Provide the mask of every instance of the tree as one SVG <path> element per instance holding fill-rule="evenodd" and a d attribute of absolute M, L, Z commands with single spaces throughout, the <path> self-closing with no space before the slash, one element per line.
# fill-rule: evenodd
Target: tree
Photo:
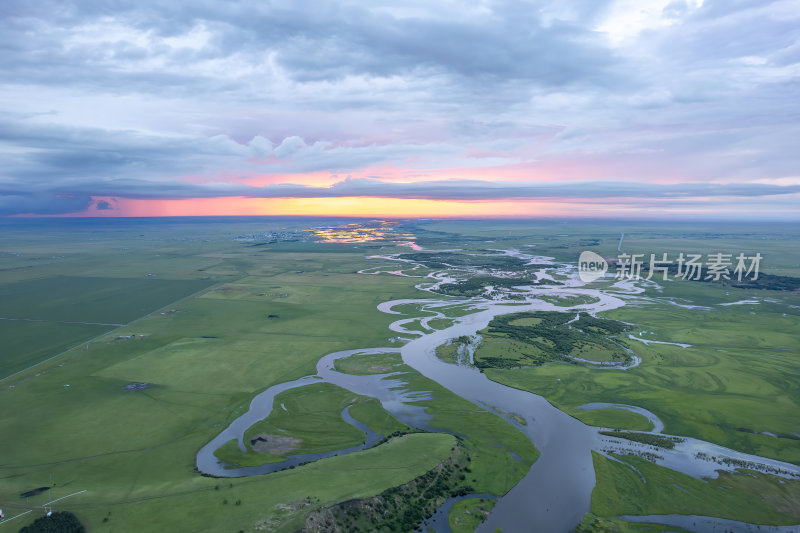
<path fill-rule="evenodd" d="M 54 512 L 49 516 L 44 516 L 37 519 L 30 525 L 22 528 L 19 533 L 85 533 L 85 527 L 73 513 L 64 511 Z"/>

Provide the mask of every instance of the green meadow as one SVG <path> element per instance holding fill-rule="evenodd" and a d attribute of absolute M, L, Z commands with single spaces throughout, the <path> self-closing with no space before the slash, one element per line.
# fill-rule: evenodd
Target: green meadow
<path fill-rule="evenodd" d="M 569 220 L 527 221 L 526 220 L 489 220 L 478 223 L 455 220 L 421 221 L 414 226 L 418 244 L 433 246 L 445 241 L 448 248 L 516 248 L 530 254 L 554 257 L 558 260 L 575 264 L 582 250 L 591 250 L 604 257 L 617 258 L 621 234 L 625 233 L 621 249 L 628 254 L 644 254 L 647 261 L 651 254 L 669 253 L 669 258 L 675 259 L 680 252 L 704 255 L 717 252 L 752 255 L 758 252 L 763 256 L 761 271 L 771 274 L 797 277 L 800 263 L 800 248 L 796 245 L 800 237 L 800 227 L 796 224 L 781 224 L 752 221 L 703 222 L 672 220 L 666 221 L 629 220 L 625 221 Z"/>
<path fill-rule="evenodd" d="M 95 531 L 207 530 L 212 531 L 267 529 L 295 531 L 311 510 L 347 499 L 370 496 L 417 477 L 448 457 L 454 437 L 444 434 L 412 434 L 357 454 L 331 458 L 285 472 L 245 479 L 219 480 L 198 475 L 193 469 L 196 451 L 245 410 L 254 394 L 272 385 L 313 373 L 318 358 L 332 351 L 388 344 L 390 317 L 374 309 L 383 300 L 417 296 L 411 279 L 356 275 L 365 266 L 364 251 L 347 244 L 322 246 L 291 242 L 255 247 L 231 239 L 246 228 L 223 226 L 225 234 L 214 233 L 214 227 L 201 226 L 202 240 L 184 232 L 177 241 L 171 229 L 146 229 L 152 240 L 140 243 L 139 230 L 91 243 L 92 253 L 53 234 L 52 247 L 64 256 L 58 265 L 59 275 L 82 278 L 96 268 L 126 281 L 119 286 L 133 292 L 134 310 L 89 279 L 78 286 L 96 289 L 71 310 L 67 294 L 62 308 L 28 302 L 25 309 L 52 312 L 46 319 L 98 319 L 100 311 L 110 305 L 107 318 L 133 323 L 95 338 L 77 348 L 0 383 L 0 400 L 6 413 L 19 414 L 0 418 L 0 434 L 16 437 L 0 439 L 0 507 L 10 514 L 80 490 L 87 491 L 63 501 L 60 508 L 76 512 Z M 21 235 L 14 241 L 7 233 L 2 247 L 35 257 L 50 246 L 40 234 L 30 243 Z M 22 284 L 42 288 L 36 274 L 50 273 L 51 266 L 17 271 L 2 288 L 10 294 Z M 367 402 L 352 415 L 390 429 L 393 422 Z M 128 244 L 154 259 L 148 279 L 140 261 L 128 261 L 131 250 L 118 250 Z M 30 498 L 20 498 L 20 493 L 53 483 L 51 490 Z M 151 387 L 133 392 L 122 388 L 133 382 L 147 382 Z M 43 344 L 39 357 L 55 355 Z M 161 289 L 146 294 L 149 282 Z M 80 310 L 92 301 L 98 302 L 96 308 Z"/>
<path fill-rule="evenodd" d="M 407 391 L 428 394 L 415 400 L 443 433 L 411 432 L 373 400 L 323 383 L 282 392 L 269 417 L 247 430 L 247 453 L 231 442 L 216 451 L 227 462 L 249 466 L 275 461 L 289 454 L 337 449 L 362 443 L 364 434 L 341 419 L 342 408 L 377 432 L 397 435 L 372 449 L 322 460 L 269 475 L 227 479 L 207 477 L 194 471 L 196 452 L 247 409 L 254 395 L 273 385 L 313 374 L 321 356 L 338 350 L 401 345 L 387 325 L 402 317 L 378 312 L 375 306 L 390 299 L 432 297 L 414 287 L 421 279 L 387 275 L 358 275 L 358 270 L 391 263 L 367 255 L 409 252 L 388 242 L 326 244 L 290 239 L 278 243 L 258 239 L 260 232 L 304 229 L 322 222 L 241 219 L 236 221 L 90 222 L 11 224 L 0 238 L 0 320 L 3 349 L 0 358 L 0 506 L 9 517 L 34 507 L 36 511 L 15 522 L 19 528 L 41 516 L 41 504 L 77 491 L 86 491 L 58 503 L 59 509 L 72 511 L 93 531 L 298 531 L 310 513 L 353 499 L 374 497 L 429 474 L 463 448 L 471 463 L 462 480 L 476 492 L 504 495 L 528 470 L 539 454 L 524 434 L 502 418 L 455 395 L 403 364 L 398 354 L 358 354 L 335 362 L 338 371 L 353 374 L 397 373 Z M 626 306 L 598 317 L 631 324 L 630 330 L 593 331 L 569 346 L 571 355 L 600 361 L 619 360 L 619 345 L 633 350 L 643 361 L 629 370 L 590 367 L 553 358 L 552 350 L 570 330 L 561 322 L 529 339 L 520 334 L 540 324 L 535 316 L 513 317 L 503 331 L 487 332 L 477 355 L 496 359 L 483 369 L 491 379 L 545 396 L 552 404 L 591 425 L 646 432 L 652 426 L 642 415 L 611 409 L 584 411 L 575 408 L 589 402 L 627 403 L 648 409 L 665 421 L 665 433 L 696 437 L 736 449 L 800 464 L 800 355 L 798 347 L 800 296 L 791 292 L 735 289 L 709 283 L 673 282 L 630 299 Z M 510 247 L 575 263 L 582 248 L 613 256 L 623 230 L 625 251 L 670 252 L 719 249 L 730 253 L 762 251 L 765 272 L 794 276 L 800 260 L 795 230 L 757 226 L 740 235 L 729 226 L 664 228 L 654 224 L 495 221 L 424 221 L 397 225 L 424 247 L 480 251 L 495 264 L 509 264 L 486 250 Z M 679 513 L 720 514 L 763 523 L 797 523 L 798 486 L 751 473 L 724 475 L 707 485 L 630 456 L 620 464 L 596 455 L 597 487 L 581 530 L 662 531 L 660 526 L 626 523 L 613 518 L 622 514 Z M 472 531 L 493 501 L 468 500 L 455 506 L 449 518 L 455 531 Z M 255 451 L 248 439 L 261 434 L 285 435 L 296 441 L 294 449 L 275 454 Z M 449 318 L 430 321 L 435 329 L 475 310 L 453 298 L 453 306 L 439 309 Z M 405 327 L 422 331 L 419 320 L 430 315 L 412 304 L 396 308 L 416 320 Z M 628 333 L 656 341 L 692 344 L 687 348 L 628 340 Z M 19 495 L 40 486 L 50 490 L 26 499 Z M 141 390 L 125 390 L 132 382 L 149 384 Z M 753 503 L 752 494 L 765 494 L 765 502 Z M 553 302 L 560 306 L 581 303 L 571 299 Z M 755 299 L 755 304 L 719 305 Z M 649 480 L 643 485 L 631 465 Z M 453 344 L 442 355 L 453 357 Z"/>
<path fill-rule="evenodd" d="M 449 525 L 453 533 L 472 533 L 482 523 L 495 504 L 495 500 L 484 498 L 471 498 L 458 502 L 453 506 L 449 515 Z"/>
<path fill-rule="evenodd" d="M 586 424 L 599 427 L 603 427 L 615 429 L 622 429 L 622 428 L 639 431 L 652 431 L 653 425 L 647 418 L 640 414 L 619 409 L 594 409 L 587 411 L 571 410 L 571 414 Z"/>
<path fill-rule="evenodd" d="M 357 354 L 341 361 L 340 372 L 349 367 L 353 373 L 364 373 L 362 367 L 369 365 L 368 358 L 373 356 L 378 364 L 391 365 L 392 372 L 398 373 L 388 379 L 400 379 L 404 384 L 404 391 L 425 392 L 430 397 L 410 402 L 424 408 L 426 414 L 432 417 L 426 422 L 431 427 L 455 433 L 464 437 L 466 448 L 471 458 L 471 476 L 468 481 L 475 491 L 502 495 L 513 487 L 525 474 L 538 456 L 538 452 L 525 435 L 511 424 L 493 413 L 458 396 L 404 364 L 399 355 L 379 355 L 367 356 Z M 348 359 L 355 359 L 355 363 L 348 363 Z M 520 460 L 515 459 L 512 452 L 518 456 Z"/>
<path fill-rule="evenodd" d="M 349 406 L 351 416 L 379 434 L 389 435 L 395 432 L 409 432 L 410 428 L 399 422 L 385 411 L 378 400 L 353 394 L 345 389 L 326 383 L 319 383 L 285 391 L 276 396 L 274 408 L 267 418 L 251 426 L 245 433 L 245 444 L 247 452 L 241 452 L 236 441 L 231 441 L 215 452 L 216 457 L 231 465 L 252 466 L 280 461 L 288 455 L 305 454 L 338 450 L 358 445 L 365 441 L 365 433 L 341 419 L 341 412 Z M 255 451 L 252 440 L 260 435 L 275 435 L 291 440 L 291 448 L 279 453 Z"/>
<path fill-rule="evenodd" d="M 621 322 L 593 317 L 585 313 L 539 312 L 503 315 L 495 318 L 488 327 L 478 332 L 482 339 L 475 353 L 475 365 L 479 368 L 510 368 L 544 364 L 548 362 L 578 358 L 590 361 L 622 364 L 629 362 L 630 358 L 625 350 L 626 344 L 621 335 L 628 327 Z"/>
<path fill-rule="evenodd" d="M 346 358 L 338 359 L 334 362 L 334 368 L 338 371 L 344 373 L 358 375 L 362 375 L 383 374 L 396 371 L 397 367 L 403 364 L 399 354 L 393 353 L 389 354 L 355 354 Z"/>
<path fill-rule="evenodd" d="M 800 397 L 797 386 L 800 375 L 800 352 L 797 341 L 800 318 L 794 309 L 800 302 L 797 295 L 738 289 L 725 289 L 707 283 L 673 282 L 664 285 L 661 291 L 651 290 L 623 307 L 599 316 L 633 324 L 627 332 L 654 341 L 690 344 L 687 348 L 664 344 L 646 344 L 620 336 L 617 341 L 632 349 L 643 360 L 639 366 L 625 370 L 598 368 L 556 361 L 537 365 L 520 358 L 519 352 L 504 354 L 487 347 L 483 352 L 506 357 L 509 368 L 492 367 L 483 369 L 491 379 L 543 395 L 556 406 L 587 423 L 615 428 L 646 429 L 647 422 L 639 415 L 612 410 L 584 411 L 574 408 L 590 402 L 624 403 L 646 408 L 656 414 L 665 424 L 665 433 L 695 437 L 746 452 L 800 464 Z M 770 300 L 750 305 L 720 305 L 754 298 Z M 673 305 L 670 301 L 700 307 L 690 309 Z M 537 350 L 534 344 L 526 350 Z"/>
<path fill-rule="evenodd" d="M 796 333 L 800 328 L 800 296 L 790 291 L 736 289 L 713 283 L 671 281 L 634 298 L 624 294 L 627 305 L 599 316 L 631 324 L 627 332 L 606 337 L 629 349 L 643 360 L 639 366 L 626 370 L 595 367 L 558 360 L 559 353 L 575 355 L 544 336 L 509 334 L 508 325 L 532 328 L 537 324 L 496 320 L 482 333 L 483 341 L 476 353 L 476 362 L 491 379 L 545 396 L 551 403 L 588 424 L 619 429 L 648 430 L 653 426 L 641 415 L 610 409 L 587 411 L 575 409 L 589 402 L 623 403 L 643 407 L 655 413 L 665 424 L 665 433 L 690 436 L 754 454 L 800 464 L 800 397 L 797 386 L 800 377 L 800 348 Z M 591 230 L 580 223 L 568 223 L 544 233 L 540 227 L 524 230 L 519 223 L 496 222 L 478 228 L 455 222 L 431 222 L 424 227 L 449 232 L 464 231 L 463 240 L 503 235 L 502 246 L 530 247 L 528 253 L 544 253 L 573 263 L 581 249 L 592 249 L 610 258 L 616 255 L 620 232 L 627 232 L 622 248 L 627 252 L 706 252 L 710 250 L 751 254 L 759 250 L 765 257 L 761 272 L 797 276 L 798 248 L 787 244 L 798 236 L 796 227 L 769 233 L 763 227 L 741 234 L 722 228 L 665 232 L 654 228 L 637 227 L 635 234 L 620 227 L 617 232 L 603 226 Z M 712 492 L 692 491 L 691 505 L 668 490 L 664 494 L 650 490 L 673 486 L 653 471 L 648 474 L 647 492 L 635 487 L 615 492 L 626 484 L 598 468 L 598 482 L 593 498 L 593 512 L 603 517 L 585 530 L 628 531 L 632 524 L 621 526 L 609 517 L 625 514 L 685 513 L 718 516 L 765 523 L 797 523 L 798 517 L 790 512 L 800 500 L 794 489 L 755 507 L 747 503 L 765 492 L 787 488 L 783 482 L 771 476 L 759 476 L 760 484 L 748 483 L 748 474 L 728 475 L 717 491 L 733 490 L 737 497 L 723 502 Z M 629 333 L 651 341 L 691 344 L 686 348 L 665 344 L 646 344 L 626 337 Z M 586 359 L 604 360 L 602 347 L 588 346 Z M 454 359 L 454 344 L 439 349 L 440 358 Z M 607 462 L 615 469 L 626 471 L 616 463 Z M 618 502 L 615 507 L 601 502 Z"/>
<path fill-rule="evenodd" d="M 602 516 L 676 514 L 716 516 L 756 524 L 790 525 L 800 523 L 800 508 L 796 505 L 800 495 L 800 480 L 786 480 L 750 471 L 741 470 L 734 474 L 722 471 L 716 479 L 701 480 L 661 467 L 643 459 L 631 456 L 615 456 L 618 462 L 594 453 L 594 461 L 597 483 L 592 494 L 592 513 Z"/>

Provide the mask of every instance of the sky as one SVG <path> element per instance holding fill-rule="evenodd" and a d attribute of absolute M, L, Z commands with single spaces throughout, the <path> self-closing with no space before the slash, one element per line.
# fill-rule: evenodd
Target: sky
<path fill-rule="evenodd" d="M 293 1 L 2 0 L 0 14 L 0 216 L 335 215 L 382 217 L 658 217 L 799 220 L 800 204 L 800 0 L 627 0 L 513 1 L 507 0 Z"/>

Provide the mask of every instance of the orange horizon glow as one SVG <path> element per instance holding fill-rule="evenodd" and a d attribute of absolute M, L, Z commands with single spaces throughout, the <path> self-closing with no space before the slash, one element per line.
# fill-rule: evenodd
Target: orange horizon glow
<path fill-rule="evenodd" d="M 466 200 L 395 198 L 383 197 L 323 197 L 277 198 L 236 197 L 141 199 L 101 196 L 94 196 L 86 209 L 66 214 L 50 215 L 56 217 L 137 217 L 240 216 L 295 216 L 393 218 L 517 218 L 637 216 L 651 214 L 682 214 L 709 213 L 709 198 L 702 210 L 691 205 L 674 205 L 669 199 L 662 199 L 659 206 L 643 206 L 627 198 L 605 198 L 601 199 L 569 198 Z M 532 169 L 530 165 L 522 163 L 492 166 L 421 168 L 384 164 L 342 174 L 328 171 L 294 173 L 237 175 L 231 172 L 210 176 L 194 175 L 181 177 L 180 181 L 196 184 L 209 183 L 233 183 L 254 188 L 285 184 L 293 184 L 313 188 L 328 188 L 347 179 L 374 179 L 391 183 L 411 183 L 421 181 L 455 182 L 451 185 L 457 188 L 459 181 L 467 180 L 521 182 L 549 182 L 554 179 L 552 169 Z M 561 167 L 557 181 L 577 181 L 593 173 L 580 163 Z M 651 183 L 668 183 L 674 180 L 663 177 L 651 179 Z M 100 202 L 107 202 L 112 209 L 97 209 Z"/>
<path fill-rule="evenodd" d="M 133 199 L 96 197 L 91 207 L 84 211 L 68 215 L 70 216 L 148 217 L 181 216 L 341 216 L 364 217 L 438 217 L 445 218 L 468 217 L 527 216 L 557 216 L 565 213 L 568 206 L 560 202 L 478 201 L 471 202 L 445 200 L 355 197 L 315 198 L 255 198 L 233 197 L 185 199 Z M 115 207 L 110 210 L 97 210 L 96 201 L 107 201 Z"/>
<path fill-rule="evenodd" d="M 661 206 L 644 207 L 626 198 L 582 199 L 540 199 L 460 201 L 444 200 L 371 197 L 281 198 L 257 198 L 235 197 L 170 199 L 132 199 L 113 197 L 93 197 L 91 205 L 85 210 L 57 216 L 66 217 L 180 217 L 203 216 L 300 216 L 374 218 L 554 218 L 591 217 L 608 218 L 618 216 L 677 215 L 712 214 L 717 210 L 708 204 L 709 198 L 698 198 L 697 205 L 671 205 L 671 200 L 664 200 Z M 97 208 L 98 202 L 107 202 L 114 208 L 103 210 Z M 719 205 L 720 213 L 728 210 Z"/>

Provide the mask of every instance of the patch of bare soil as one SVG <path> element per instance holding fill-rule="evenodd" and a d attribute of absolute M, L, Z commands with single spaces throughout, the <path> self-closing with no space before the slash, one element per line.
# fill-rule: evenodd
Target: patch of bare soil
<path fill-rule="evenodd" d="M 251 439 L 251 446 L 256 452 L 263 453 L 268 453 L 281 455 L 293 450 L 298 447 L 301 441 L 295 438 L 284 436 L 269 434 L 260 434 Z"/>

